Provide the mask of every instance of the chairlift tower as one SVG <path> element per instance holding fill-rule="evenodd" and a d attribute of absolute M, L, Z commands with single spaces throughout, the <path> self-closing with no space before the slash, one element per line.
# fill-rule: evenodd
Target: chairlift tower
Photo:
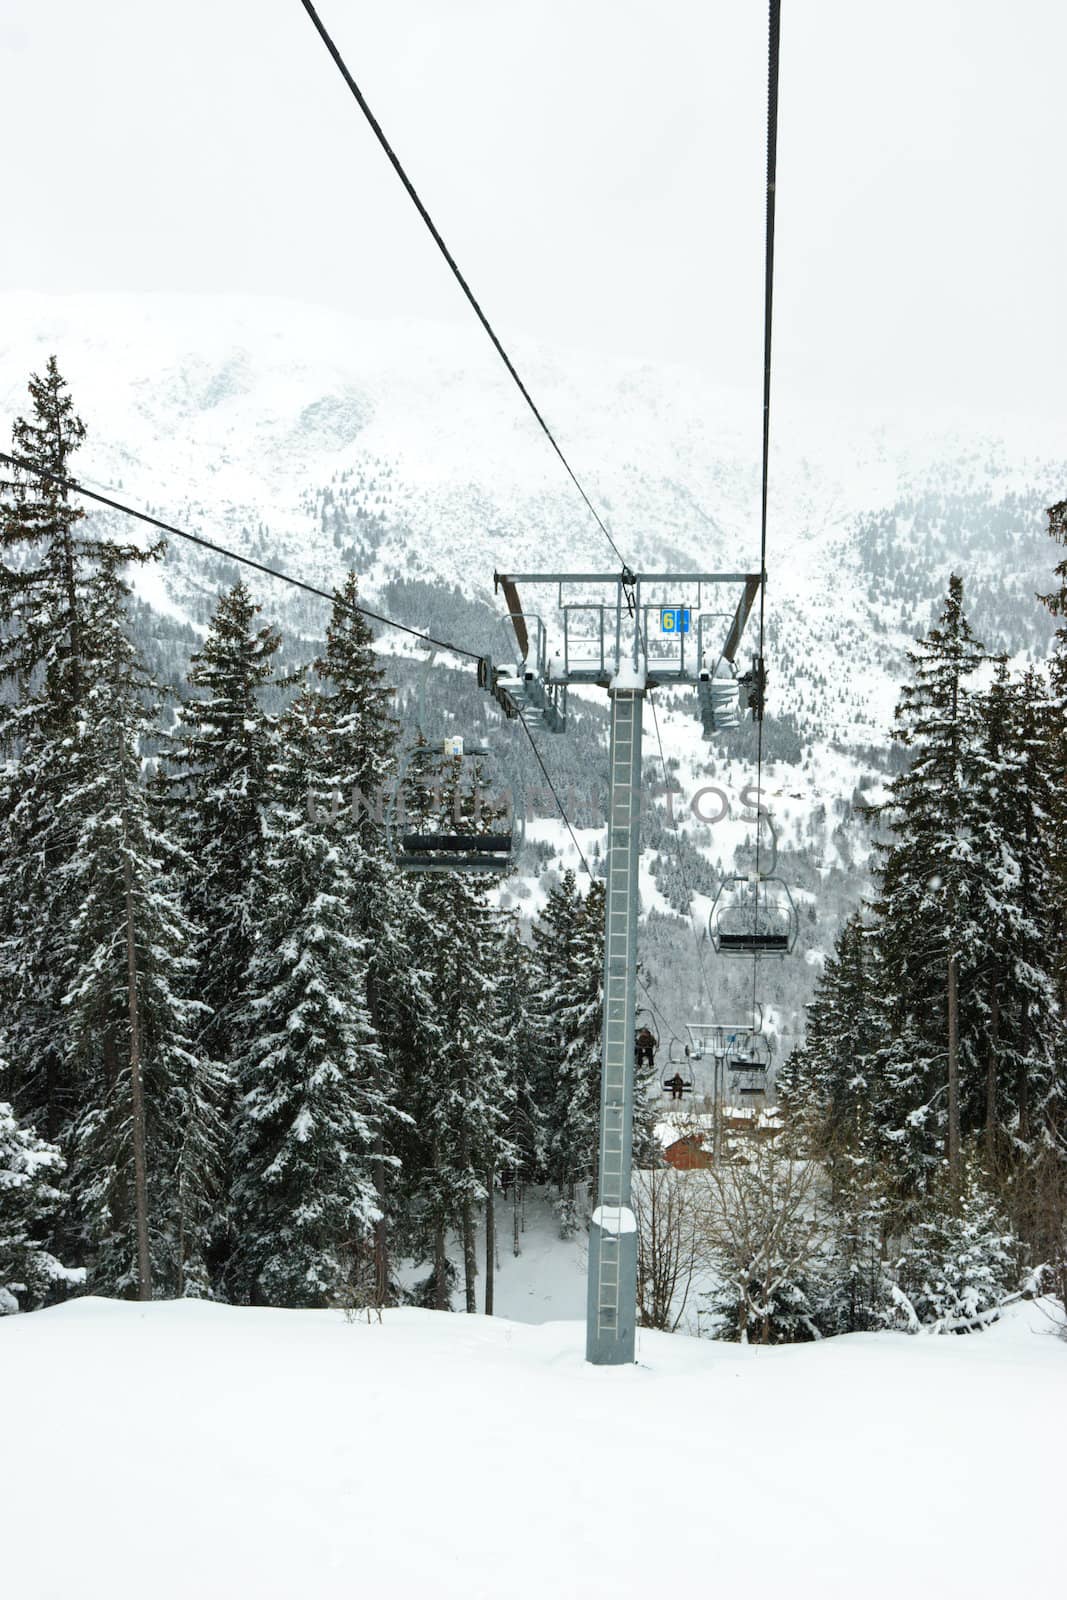
<path fill-rule="evenodd" d="M 721 1161 L 723 1151 L 723 1109 L 725 1097 L 727 1072 L 764 1073 L 769 1056 L 769 1046 L 763 1035 L 763 1010 L 757 1003 L 747 1020 L 732 1022 L 699 1022 L 685 1025 L 688 1038 L 686 1053 L 690 1061 L 700 1061 L 710 1057 L 713 1065 L 712 1114 L 712 1155 L 715 1162 Z"/>
<path fill-rule="evenodd" d="M 637 1239 L 631 1196 L 643 715 L 646 692 L 661 685 L 695 686 L 705 733 L 737 726 L 742 708 L 762 715 L 764 677 L 762 660 L 755 659 L 750 672 L 739 675 L 735 657 L 762 580 L 758 573 L 635 573 L 625 570 L 620 574 L 495 574 L 495 586 L 504 593 L 521 658 L 510 668 L 483 662 L 485 683 L 508 714 L 552 733 L 565 731 L 568 686 L 582 684 L 606 688 L 611 708 L 598 1191 L 589 1236 L 586 1358 L 602 1365 L 633 1363 L 635 1350 Z M 562 634 L 551 654 L 543 616 L 524 613 L 518 586 L 555 589 Z M 742 593 L 731 608 L 725 602 L 739 585 Z"/>

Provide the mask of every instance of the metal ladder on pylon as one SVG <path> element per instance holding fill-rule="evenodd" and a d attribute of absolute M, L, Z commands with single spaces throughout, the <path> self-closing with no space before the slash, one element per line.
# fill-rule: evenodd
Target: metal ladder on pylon
<path fill-rule="evenodd" d="M 605 958 L 605 1023 L 602 1071 L 598 1201 L 602 1216 L 621 1222 L 624 1209 L 630 1206 L 634 1069 L 634 1037 L 643 689 L 616 689 L 612 698 L 610 769 L 611 784 L 607 860 Z M 596 1328 L 597 1339 L 632 1338 L 633 1308 L 621 1306 L 623 1292 L 632 1301 L 636 1286 L 622 1282 L 623 1234 L 602 1229 L 597 1277 Z"/>

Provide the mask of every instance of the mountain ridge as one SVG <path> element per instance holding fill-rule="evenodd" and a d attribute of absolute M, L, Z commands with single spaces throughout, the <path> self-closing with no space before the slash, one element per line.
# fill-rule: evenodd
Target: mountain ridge
<path fill-rule="evenodd" d="M 616 560 L 490 349 L 472 326 L 362 323 L 319 308 L 220 297 L 0 295 L 2 432 L 26 406 L 26 380 L 54 351 L 89 432 L 74 469 L 85 483 L 327 589 L 354 567 L 364 596 L 413 626 L 429 626 L 463 646 L 507 652 L 502 603 L 493 596 L 493 570 L 615 570 Z M 1043 655 L 1053 627 L 1033 596 L 1049 586 L 1055 555 L 1046 536 L 1042 509 L 1067 488 L 1067 468 L 988 437 L 940 434 L 898 437 L 885 426 L 810 417 L 800 438 L 774 444 L 767 600 L 769 790 L 779 811 L 785 861 L 813 914 L 803 925 L 802 960 L 782 978 L 781 1031 L 794 1032 L 818 962 L 867 887 L 871 839 L 852 798 L 887 771 L 889 727 L 911 642 L 931 625 L 951 571 L 963 571 L 976 629 L 990 647 L 1024 659 Z M 629 562 L 646 569 L 758 570 L 759 441 L 749 397 L 717 389 L 694 373 L 555 353 L 519 340 L 513 347 L 519 367 Z M 703 918 L 714 868 L 730 871 L 751 830 L 738 797 L 754 775 L 750 735 L 709 747 L 700 740 L 692 708 L 667 696 L 661 713 L 666 754 L 687 794 L 712 781 L 735 797 L 730 818 L 710 828 L 682 807 L 682 825 Z M 161 568 L 136 580 L 149 613 L 196 637 L 233 566 L 174 541 Z M 254 583 L 267 615 L 281 623 L 293 660 L 309 660 L 326 624 L 322 606 L 264 578 Z M 641 890 L 646 914 L 679 910 L 675 839 L 650 815 L 652 845 Z M 664 1000 L 680 985 L 678 939 L 691 943 L 689 928 L 649 926 L 650 966 Z M 590 760 L 599 720 L 551 756 L 560 776 Z M 466 716 L 478 716 L 476 690 L 457 680 L 449 691 Z M 532 875 L 514 891 L 528 915 L 539 898 Z M 545 835 L 559 866 L 570 847 L 560 828 Z M 395 660 L 400 695 L 410 701 L 411 667 Z M 752 623 L 742 654 L 757 647 Z"/>

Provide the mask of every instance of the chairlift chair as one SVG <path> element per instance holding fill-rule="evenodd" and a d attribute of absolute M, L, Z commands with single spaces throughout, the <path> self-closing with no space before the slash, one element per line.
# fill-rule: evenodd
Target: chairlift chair
<path fill-rule="evenodd" d="M 640 1007 L 635 1016 L 635 1032 L 634 1041 L 635 1063 L 638 1067 L 642 1065 L 642 1056 L 648 1066 L 654 1065 L 655 1056 L 659 1049 L 659 1040 L 647 1022 L 638 1023 L 638 1019 L 648 1014 Z"/>
<path fill-rule="evenodd" d="M 663 1080 L 663 1090 L 669 1092 L 672 1100 L 681 1099 L 693 1092 L 694 1080 L 689 1047 L 672 1038 L 668 1045 L 668 1071 Z"/>
<path fill-rule="evenodd" d="M 706 1048 L 705 1040 L 700 1033 L 700 1025 L 686 1025 L 686 1031 L 689 1036 L 689 1041 L 672 1040 L 669 1049 L 670 1058 L 672 1062 L 678 1061 L 691 1062 L 703 1060 Z"/>
<path fill-rule="evenodd" d="M 425 872 L 446 871 L 503 873 L 509 870 L 512 859 L 512 834 L 450 834 L 434 832 L 402 835 L 397 863 L 403 870 Z"/>
<path fill-rule="evenodd" d="M 765 1074 L 769 1068 L 771 1051 L 769 1040 L 761 1034 L 752 1034 L 738 1046 L 728 1052 L 727 1059 L 728 1070 L 735 1075 Z"/>
<path fill-rule="evenodd" d="M 705 738 L 719 731 L 737 729 L 740 725 L 741 712 L 739 680 L 733 663 L 721 659 L 713 671 L 706 669 L 700 671 L 697 684 L 698 707 Z"/>
<path fill-rule="evenodd" d="M 402 804 L 405 777 L 412 762 L 419 762 L 423 778 L 435 762 L 443 774 L 448 764 L 457 764 L 468 758 L 484 757 L 490 753 L 482 747 L 466 748 L 462 736 L 448 736 L 438 746 L 424 745 L 411 752 L 401 768 L 389 827 L 386 833 L 393 861 L 402 871 L 416 873 L 479 873 L 501 876 L 510 870 L 514 854 L 514 834 L 512 829 L 480 832 L 462 823 L 468 819 L 451 817 L 452 827 L 398 833 L 396 811 Z"/>
<path fill-rule="evenodd" d="M 790 953 L 795 947 L 799 931 L 798 913 L 787 884 L 780 878 L 753 875 L 748 877 L 736 876 L 725 879 L 719 889 L 709 918 L 709 931 L 714 950 L 721 955 L 731 957 L 780 957 Z"/>
<path fill-rule="evenodd" d="M 694 1086 L 693 1078 L 684 1078 L 679 1071 L 671 1077 L 663 1079 L 663 1090 L 669 1093 L 672 1100 L 680 1100 L 692 1093 Z"/>

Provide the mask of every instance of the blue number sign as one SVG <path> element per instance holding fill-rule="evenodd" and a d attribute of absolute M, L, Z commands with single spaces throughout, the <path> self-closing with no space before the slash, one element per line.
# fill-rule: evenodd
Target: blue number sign
<path fill-rule="evenodd" d="M 690 625 L 690 613 L 689 608 L 681 607 L 661 608 L 661 629 L 663 633 L 688 634 Z"/>

